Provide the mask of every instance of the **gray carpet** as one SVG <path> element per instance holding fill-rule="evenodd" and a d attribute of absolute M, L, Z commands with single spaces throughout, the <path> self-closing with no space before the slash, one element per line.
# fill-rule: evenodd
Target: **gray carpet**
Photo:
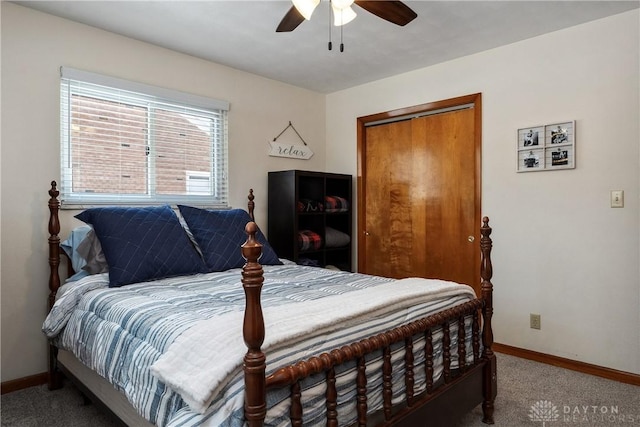
<path fill-rule="evenodd" d="M 511 356 L 497 353 L 498 369 L 498 396 L 495 403 L 494 417 L 496 426 L 504 427 L 533 426 L 556 427 L 573 425 L 598 427 L 607 426 L 640 426 L 640 387 L 609 380 Z M 464 417 L 459 427 L 486 426 L 481 422 L 482 412 L 479 406 Z"/>
<path fill-rule="evenodd" d="M 584 426 L 640 426 L 640 387 L 616 382 L 498 353 L 498 397 L 495 403 L 495 425 L 499 427 L 533 427 L 537 426 L 556 427 L 573 425 Z M 117 425 L 92 405 L 85 405 L 81 396 L 71 384 L 67 383 L 63 389 L 49 392 L 44 385 L 2 395 L 0 413 L 3 427 L 112 427 Z M 485 426 L 481 421 L 482 412 L 479 406 L 464 417 L 458 427 Z"/>

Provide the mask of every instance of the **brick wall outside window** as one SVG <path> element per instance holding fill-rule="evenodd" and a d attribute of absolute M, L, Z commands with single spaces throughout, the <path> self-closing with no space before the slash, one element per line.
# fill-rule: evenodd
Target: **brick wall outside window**
<path fill-rule="evenodd" d="M 112 194 L 134 193 L 143 194 L 147 193 L 148 168 L 155 161 L 156 194 L 186 194 L 186 171 L 211 172 L 210 148 L 211 140 L 205 121 L 198 117 L 166 110 L 156 110 L 151 114 L 155 121 L 153 140 L 149 149 L 147 139 L 149 111 L 144 107 L 74 95 L 72 99 L 71 145 L 73 168 L 73 191 Z"/>

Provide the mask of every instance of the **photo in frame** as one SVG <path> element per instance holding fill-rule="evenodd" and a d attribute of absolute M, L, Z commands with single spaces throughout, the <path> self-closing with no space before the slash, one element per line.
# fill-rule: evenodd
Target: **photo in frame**
<path fill-rule="evenodd" d="M 545 161 L 544 149 L 540 148 L 541 149 L 530 149 L 522 150 L 518 152 L 518 171 L 535 171 L 544 169 Z"/>
<path fill-rule="evenodd" d="M 545 164 L 547 165 L 546 169 L 564 169 L 573 167 L 573 147 L 565 146 L 567 147 L 558 147 L 547 149 L 545 153 Z"/>
<path fill-rule="evenodd" d="M 518 129 L 517 150 L 517 172 L 527 172 L 575 168 L 575 121 L 569 121 L 539 126 L 534 126 Z"/>
<path fill-rule="evenodd" d="M 545 126 L 537 126 L 535 127 L 519 129 L 518 132 L 518 147 L 522 149 L 527 148 L 536 148 L 544 146 L 544 142 L 545 134 L 544 136 Z"/>

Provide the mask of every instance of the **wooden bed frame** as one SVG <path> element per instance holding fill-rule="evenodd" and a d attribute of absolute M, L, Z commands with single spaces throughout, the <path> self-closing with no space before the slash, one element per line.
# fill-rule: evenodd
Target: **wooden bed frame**
<path fill-rule="evenodd" d="M 337 397 L 334 367 L 349 361 L 356 361 L 357 411 L 357 425 L 404 426 L 451 425 L 462 415 L 482 403 L 483 423 L 493 424 L 494 401 L 497 393 L 496 359 L 492 350 L 493 338 L 491 322 L 493 312 L 492 301 L 491 229 L 485 216 L 481 228 L 481 296 L 476 299 L 388 331 L 280 369 L 266 377 L 266 356 L 261 348 L 265 335 L 265 330 L 260 297 L 263 281 L 263 268 L 258 262 L 262 247 L 255 238 L 257 227 L 254 221 L 246 225 L 247 239 L 240 249 L 247 261 L 242 272 L 242 282 L 246 297 L 246 305 L 243 328 L 243 337 L 248 349 L 244 359 L 245 395 L 245 417 L 249 427 L 262 426 L 266 415 L 266 393 L 269 388 L 290 387 L 291 393 L 290 419 L 293 427 L 302 426 L 302 413 L 300 381 L 312 375 L 325 372 L 327 388 L 325 398 L 327 413 L 327 426 L 338 426 L 337 411 Z M 48 205 L 50 213 L 48 228 L 49 234 L 49 310 L 54 303 L 60 284 L 59 266 L 62 252 L 60 248 L 59 193 L 56 182 L 52 180 Z M 365 355 L 382 350 L 383 359 L 382 386 L 383 410 L 372 415 L 367 413 L 367 384 Z M 397 343 L 404 343 L 405 355 L 405 401 L 399 405 L 392 405 L 391 358 L 390 346 Z M 413 336 L 424 334 L 425 369 L 427 381 L 426 391 L 414 396 Z M 431 381 L 433 370 L 433 349 L 432 330 L 443 329 L 443 378 L 435 384 Z M 458 327 L 458 347 L 452 350 L 448 331 L 451 324 L 463 326 L 465 317 L 472 317 L 472 336 L 473 362 L 466 365 L 465 327 Z M 57 356 L 58 350 L 54 345 L 49 345 L 48 383 L 50 390 L 62 387 L 62 370 L 69 376 L 66 369 L 58 366 Z M 254 192 L 250 189 L 248 207 L 249 215 L 254 219 Z M 457 351 L 460 367 L 451 369 L 451 351 Z M 93 399 L 97 397 L 81 383 L 76 385 Z M 106 403 L 98 401 L 104 407 L 109 408 Z M 79 381 L 71 375 L 71 380 Z"/>

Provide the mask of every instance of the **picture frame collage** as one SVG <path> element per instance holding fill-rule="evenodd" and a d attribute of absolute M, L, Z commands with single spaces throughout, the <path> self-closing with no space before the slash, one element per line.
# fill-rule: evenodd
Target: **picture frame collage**
<path fill-rule="evenodd" d="M 537 171 L 571 169 L 575 168 L 575 121 L 568 121 L 545 125 L 534 126 L 518 129 L 517 150 L 517 172 L 533 172 Z"/>

